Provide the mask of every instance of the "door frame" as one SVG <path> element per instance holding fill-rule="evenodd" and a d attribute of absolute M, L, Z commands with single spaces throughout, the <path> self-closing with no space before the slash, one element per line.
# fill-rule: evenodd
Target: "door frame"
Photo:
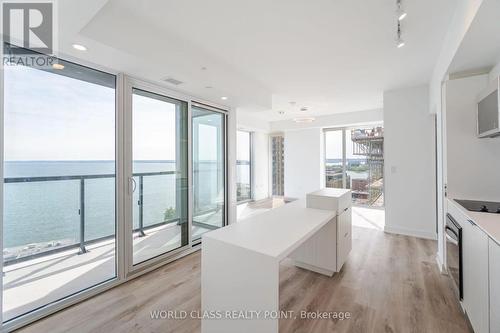
<path fill-rule="evenodd" d="M 229 183 L 228 176 L 229 178 L 228 157 L 228 126 L 229 110 L 221 108 L 211 103 L 197 99 L 190 101 L 189 112 L 190 112 L 189 123 L 189 137 L 190 141 L 189 146 L 189 175 L 191 175 L 189 182 L 190 197 L 189 214 L 190 227 L 189 228 L 189 241 L 192 247 L 201 245 L 201 238 L 193 239 L 192 236 L 192 224 L 194 207 L 194 203 L 193 169 L 193 144 L 192 125 L 193 121 L 192 114 L 192 106 L 209 111 L 218 113 L 223 116 L 223 130 L 222 137 L 224 157 L 223 160 L 224 176 L 224 180 L 223 184 L 224 188 L 224 217 L 222 227 L 227 226 L 228 225 L 229 203 Z"/>
<path fill-rule="evenodd" d="M 115 252 L 116 277 L 93 286 L 42 307 L 29 312 L 4 324 L 2 318 L 2 305 L 3 287 L 0 291 L 0 330 L 8 332 L 27 325 L 115 287 L 130 280 L 201 249 L 201 242 L 193 244 L 191 236 L 193 194 L 192 189 L 192 132 L 191 109 L 193 103 L 197 103 L 225 114 L 224 142 L 225 196 L 225 216 L 224 225 L 228 225 L 230 201 L 229 174 L 228 136 L 229 118 L 232 113 L 231 108 L 175 91 L 156 83 L 130 76 L 118 71 L 67 55 L 60 55 L 59 58 L 82 66 L 116 75 L 115 107 L 115 148 L 116 174 L 115 195 L 116 209 L 115 216 L 116 238 Z M 182 247 L 136 265 L 134 269 L 130 270 L 132 243 L 132 239 L 128 239 L 127 235 L 132 233 L 127 227 L 133 218 L 130 212 L 132 205 L 130 194 L 128 175 L 132 172 L 131 168 L 132 164 L 127 162 L 132 156 L 131 117 L 131 94 L 128 93 L 132 86 L 141 89 L 176 99 L 187 102 L 188 111 L 187 115 L 188 127 L 188 244 Z M 0 70 L 0 134 L 4 133 L 4 105 L 3 101 L 4 77 L 3 67 Z M 3 245 L 3 186 L 0 189 L 0 245 Z M 0 172 L 3 170 L 3 154 L 0 154 Z M 4 142 L 2 138 L 0 146 L 0 153 L 4 151 Z M 0 183 L 3 185 L 3 171 L 0 176 Z M 3 265 L 3 260 L 0 260 L 0 269 Z M 3 56 L 3 46 L 0 51 Z M 3 278 L 0 274 L 0 283 Z"/>

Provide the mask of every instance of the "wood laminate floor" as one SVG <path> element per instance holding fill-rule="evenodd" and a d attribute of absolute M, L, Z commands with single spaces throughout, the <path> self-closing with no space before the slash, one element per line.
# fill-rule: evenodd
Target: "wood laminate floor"
<path fill-rule="evenodd" d="M 342 271 L 331 278 L 295 267 L 285 261 L 280 270 L 280 301 L 282 310 L 293 311 L 298 319 L 280 319 L 280 332 L 424 332 L 451 333 L 470 332 L 464 316 L 449 284 L 448 277 L 439 273 L 435 260 L 436 242 L 410 237 L 387 234 L 379 230 L 353 227 L 353 250 Z M 48 332 L 52 333 L 63 332 L 81 333 L 88 332 L 150 332 L 165 333 L 200 332 L 200 321 L 195 319 L 151 319 L 151 310 L 184 310 L 188 312 L 200 309 L 200 253 L 197 252 L 33 324 L 19 332 Z M 300 311 L 343 312 L 350 312 L 350 319 L 300 319 Z"/>

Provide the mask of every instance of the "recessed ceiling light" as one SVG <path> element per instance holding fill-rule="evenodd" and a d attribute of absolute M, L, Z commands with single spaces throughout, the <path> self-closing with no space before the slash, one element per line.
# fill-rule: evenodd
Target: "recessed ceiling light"
<path fill-rule="evenodd" d="M 315 119 L 314 117 L 302 117 L 300 118 L 294 118 L 293 121 L 297 123 L 310 123 L 316 120 Z"/>
<path fill-rule="evenodd" d="M 227 100 L 229 98 L 225 96 L 224 96 L 220 98 L 223 100 Z"/>
<path fill-rule="evenodd" d="M 80 44 L 73 44 L 72 47 L 77 50 L 80 51 L 86 51 L 87 49 L 86 47 Z"/>
<path fill-rule="evenodd" d="M 66 67 L 62 64 L 58 63 L 54 63 L 52 66 L 53 69 L 57 70 L 61 70 L 65 68 Z"/>

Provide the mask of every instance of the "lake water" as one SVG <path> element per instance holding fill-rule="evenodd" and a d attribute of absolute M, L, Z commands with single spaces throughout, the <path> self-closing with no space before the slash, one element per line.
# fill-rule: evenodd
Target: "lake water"
<path fill-rule="evenodd" d="M 14 183 L 4 184 L 4 248 L 12 248 L 34 243 L 60 241 L 64 244 L 76 243 L 79 239 L 80 215 L 80 180 L 59 180 L 53 181 Z M 114 234 L 115 226 L 115 178 L 85 179 L 85 239 L 89 240 Z M 6 161 L 4 167 L 4 177 L 39 177 L 85 175 L 114 174 L 115 166 L 113 161 Z M 144 176 L 143 220 L 145 226 L 163 222 L 165 211 L 176 206 L 176 174 Z M 213 162 L 201 162 L 193 180 L 197 188 L 195 204 L 198 209 L 211 209 L 222 196 L 222 181 L 217 175 L 220 166 Z M 134 173 L 158 172 L 175 170 L 175 163 L 171 161 L 134 161 Z M 138 203 L 138 189 L 134 193 L 134 227 L 138 227 L 139 214 Z"/>

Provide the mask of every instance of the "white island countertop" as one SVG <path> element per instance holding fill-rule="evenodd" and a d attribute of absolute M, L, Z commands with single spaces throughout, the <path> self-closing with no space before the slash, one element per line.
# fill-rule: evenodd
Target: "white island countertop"
<path fill-rule="evenodd" d="M 214 239 L 235 246 L 260 253 L 276 259 L 280 261 L 285 258 L 307 239 L 316 232 L 338 214 L 335 210 L 326 210 L 307 208 L 305 200 L 301 199 L 284 205 L 278 208 L 248 218 L 220 229 L 212 231 L 203 235 L 203 239 L 208 238 Z"/>
<path fill-rule="evenodd" d="M 467 210 L 453 199 L 448 198 L 448 202 L 453 205 L 457 208 L 466 216 L 471 220 L 491 238 L 495 242 L 500 245 L 500 214 L 490 213 L 476 212 Z"/>

